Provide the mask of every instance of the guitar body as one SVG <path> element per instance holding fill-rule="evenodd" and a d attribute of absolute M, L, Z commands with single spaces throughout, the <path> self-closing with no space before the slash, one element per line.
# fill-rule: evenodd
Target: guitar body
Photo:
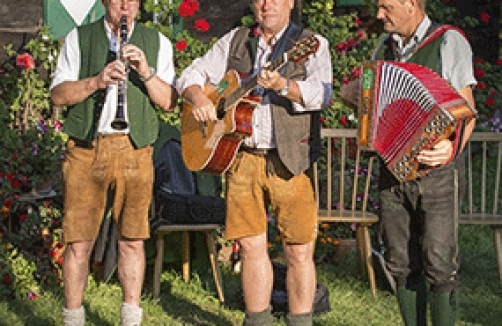
<path fill-rule="evenodd" d="M 184 104 L 182 113 L 181 130 L 182 154 L 186 165 L 191 170 L 219 174 L 225 172 L 233 162 L 244 138 L 252 134 L 252 117 L 254 109 L 260 101 L 259 97 L 244 96 L 241 100 L 225 109 L 224 116 L 216 121 L 199 122 L 195 120 L 192 112 L 193 106 L 189 103 Z M 236 72 L 232 70 L 224 76 L 217 89 L 206 86 L 204 92 L 217 108 L 220 100 L 239 87 L 239 78 Z"/>

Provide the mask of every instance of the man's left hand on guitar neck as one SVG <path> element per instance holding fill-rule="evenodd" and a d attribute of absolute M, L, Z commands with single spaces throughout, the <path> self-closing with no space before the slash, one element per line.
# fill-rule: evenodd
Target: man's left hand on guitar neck
<path fill-rule="evenodd" d="M 266 68 L 270 64 L 267 63 L 262 70 L 258 73 L 257 80 L 258 84 L 266 89 L 271 89 L 290 100 L 298 103 L 304 105 L 300 90 L 297 83 L 295 81 L 286 79 L 285 77 L 281 76 L 277 70 L 272 71 Z M 281 90 L 283 90 L 288 84 L 288 92 L 285 94 L 281 94 Z"/>

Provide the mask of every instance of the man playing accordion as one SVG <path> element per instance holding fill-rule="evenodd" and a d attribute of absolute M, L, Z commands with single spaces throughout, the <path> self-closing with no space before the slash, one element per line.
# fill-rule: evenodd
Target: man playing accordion
<path fill-rule="evenodd" d="M 429 302 L 431 319 L 434 325 L 454 325 L 457 313 L 458 244 L 457 237 L 458 222 L 455 218 L 454 205 L 455 184 L 454 173 L 458 170 L 460 199 L 463 193 L 462 187 L 465 183 L 463 173 L 463 160 L 460 154 L 455 157 L 452 139 L 444 139 L 428 150 L 421 150 L 415 158 L 423 166 L 435 167 L 426 175 L 410 181 L 399 182 L 386 168 L 382 169 L 380 178 L 381 222 L 382 234 L 386 249 L 386 262 L 388 270 L 396 280 L 398 303 L 404 323 L 408 325 L 426 325 L 427 315 L 427 302 Z M 474 108 L 472 85 L 476 84 L 473 72 L 471 47 L 463 34 L 452 26 L 440 25 L 430 20 L 425 11 L 425 0 L 378 0 L 376 18 L 382 20 L 385 31 L 389 33 L 378 45 L 374 52 L 372 59 L 415 63 L 429 68 L 438 73 Z M 475 119 L 471 119 L 463 130 L 463 136 L 457 154 L 461 152 L 474 127 Z M 428 40 L 426 46 L 424 40 L 432 33 L 437 33 L 436 37 Z"/>

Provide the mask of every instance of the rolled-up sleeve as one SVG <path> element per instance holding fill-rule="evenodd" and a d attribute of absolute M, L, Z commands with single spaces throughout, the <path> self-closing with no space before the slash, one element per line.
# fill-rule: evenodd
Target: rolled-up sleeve
<path fill-rule="evenodd" d="M 297 112 L 314 111 L 321 110 L 329 105 L 332 98 L 332 67 L 331 58 L 328 41 L 323 36 L 316 35 L 320 42 L 319 47 L 315 54 L 311 55 L 305 63 L 306 72 L 306 76 L 304 80 L 296 81 L 300 89 L 304 105 L 294 102 L 294 110 Z"/>
<path fill-rule="evenodd" d="M 184 69 L 177 81 L 176 86 L 178 93 L 182 94 L 187 87 L 194 85 L 198 85 L 203 89 L 205 84 L 216 85 L 224 78 L 227 68 L 227 60 L 230 48 L 230 43 L 237 29 L 235 29 L 226 34 L 215 43 L 204 56 L 201 57 L 194 60 L 191 65 Z"/>
<path fill-rule="evenodd" d="M 52 89 L 58 85 L 66 81 L 77 81 L 79 76 L 80 68 L 80 53 L 78 35 L 77 29 L 74 29 L 69 32 L 65 38 L 65 41 L 59 53 L 56 67 L 51 84 L 50 89 Z"/>

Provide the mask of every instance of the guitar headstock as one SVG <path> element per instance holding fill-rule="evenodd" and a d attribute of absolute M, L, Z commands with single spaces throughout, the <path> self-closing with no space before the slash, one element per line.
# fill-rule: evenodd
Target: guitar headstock
<path fill-rule="evenodd" d="M 319 39 L 314 35 L 303 39 L 295 43 L 295 44 L 287 53 L 288 61 L 293 61 L 297 63 L 307 58 L 310 54 L 315 53 L 318 49 L 320 45 Z"/>

